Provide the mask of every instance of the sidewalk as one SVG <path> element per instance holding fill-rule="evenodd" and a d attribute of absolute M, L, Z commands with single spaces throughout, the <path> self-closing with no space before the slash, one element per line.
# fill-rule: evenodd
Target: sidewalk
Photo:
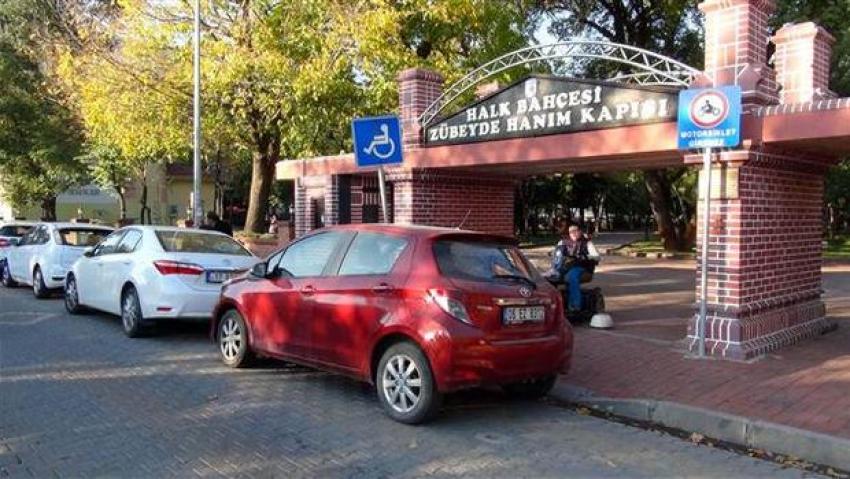
<path fill-rule="evenodd" d="M 615 330 L 603 331 L 580 327 L 575 328 L 576 344 L 573 368 L 552 393 L 556 398 L 593 405 L 605 404 L 622 413 L 637 404 L 652 407 L 662 404 L 678 407 L 688 425 L 724 422 L 708 428 L 713 432 L 737 421 L 764 423 L 794 428 L 838 439 L 840 455 L 846 455 L 846 460 L 824 463 L 847 469 L 850 465 L 850 445 L 850 267 L 843 265 L 824 266 L 824 282 L 828 312 L 838 325 L 838 330 L 749 363 L 686 358 L 683 340 L 688 317 L 693 314 L 694 278 L 692 261 L 656 261 L 608 257 L 598 272 L 596 281 L 605 291 L 608 309 L 616 321 Z M 778 451 L 803 455 L 807 448 L 796 451 Z M 823 462 L 825 457 L 807 459 Z M 665 424 L 672 427 L 685 428 L 681 425 Z M 725 415 L 739 416 L 732 420 Z"/>

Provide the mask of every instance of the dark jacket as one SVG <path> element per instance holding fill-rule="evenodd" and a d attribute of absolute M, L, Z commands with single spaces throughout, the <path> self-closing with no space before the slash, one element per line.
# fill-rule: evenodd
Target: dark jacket
<path fill-rule="evenodd" d="M 577 241 L 573 241 L 568 238 L 559 242 L 552 256 L 552 269 L 561 274 L 566 274 L 573 266 L 580 266 L 592 272 L 595 266 L 595 262 L 590 259 L 587 239 L 583 237 Z"/>
<path fill-rule="evenodd" d="M 233 236 L 233 232 L 232 228 L 229 223 L 222 220 L 217 220 L 213 225 L 204 224 L 199 229 L 216 231 L 220 232 L 229 236 Z"/>

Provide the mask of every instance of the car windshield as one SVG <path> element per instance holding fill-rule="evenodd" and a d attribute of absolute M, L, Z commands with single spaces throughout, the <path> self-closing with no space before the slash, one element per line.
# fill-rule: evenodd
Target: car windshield
<path fill-rule="evenodd" d="M 435 242 L 434 251 L 441 274 L 453 278 L 492 282 L 504 277 L 520 277 L 535 281 L 539 278 L 539 274 L 524 256 L 518 247 L 511 245 L 470 241 L 462 241 L 452 240 Z"/>
<path fill-rule="evenodd" d="M 5 225 L 0 228 L 0 236 L 7 237 L 14 237 L 18 238 L 23 236 L 31 230 L 32 226 L 30 225 Z"/>
<path fill-rule="evenodd" d="M 230 237 L 224 235 L 212 233 L 207 233 L 199 231 L 177 231 L 157 230 L 156 235 L 162 246 L 166 252 L 199 253 L 206 253 L 245 256 L 250 256 L 250 253 L 241 245 Z"/>
<path fill-rule="evenodd" d="M 112 232 L 109 230 L 86 228 L 64 228 L 57 231 L 61 242 L 59 243 L 66 246 L 81 247 L 86 247 L 95 246 Z"/>

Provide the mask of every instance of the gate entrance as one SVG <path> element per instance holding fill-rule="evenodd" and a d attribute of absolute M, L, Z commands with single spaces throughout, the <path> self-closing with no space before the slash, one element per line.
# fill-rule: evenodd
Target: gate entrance
<path fill-rule="evenodd" d="M 401 167 L 387 169 L 393 222 L 455 227 L 465 219 L 464 228 L 513 235 L 514 188 L 517 181 L 528 176 L 570 172 L 599 172 L 661 168 L 702 163 L 700 155 L 684 155 L 677 150 L 676 91 L 686 86 L 741 85 L 743 92 L 742 147 L 714 154 L 711 192 L 700 186 L 700 201 L 711 194 L 711 242 L 709 248 L 707 353 L 727 359 L 748 359 L 829 329 L 821 293 L 821 217 L 824 173 L 844 154 L 850 152 L 850 99 L 835 97 L 828 88 L 832 36 L 811 23 L 784 26 L 771 39 L 777 52 L 769 66 L 767 19 L 773 9 L 773 2 L 708 0 L 699 5 L 706 17 L 706 66 L 703 72 L 645 50 L 602 42 L 577 41 L 520 50 L 491 61 L 445 89 L 440 73 L 419 69 L 404 70 L 398 77 L 405 160 Z M 317 225 L 311 223 L 311 198 L 324 198 L 324 224 L 351 222 L 364 220 L 366 189 L 354 189 L 373 180 L 374 175 L 357 170 L 352 154 L 280 162 L 276 171 L 279 179 L 296 179 L 296 232 L 300 235 Z M 532 75 L 457 109 L 454 105 L 492 75 L 522 65 L 546 65 L 550 75 Z M 577 62 L 604 60 L 621 67 L 610 79 L 582 80 L 563 76 Z M 348 211 L 341 211 L 339 198 L 351 198 Z M 695 334 L 691 318 L 688 336 Z"/>

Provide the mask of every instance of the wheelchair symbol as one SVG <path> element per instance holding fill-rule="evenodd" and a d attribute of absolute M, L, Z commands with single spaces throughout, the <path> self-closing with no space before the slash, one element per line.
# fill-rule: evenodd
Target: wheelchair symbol
<path fill-rule="evenodd" d="M 380 159 L 386 159 L 390 157 L 394 154 L 396 146 L 392 139 L 389 136 L 389 128 L 387 124 L 381 124 L 379 127 L 382 133 L 375 136 L 369 146 L 363 149 L 364 153 L 374 156 Z M 386 147 L 382 151 L 381 147 Z"/>

